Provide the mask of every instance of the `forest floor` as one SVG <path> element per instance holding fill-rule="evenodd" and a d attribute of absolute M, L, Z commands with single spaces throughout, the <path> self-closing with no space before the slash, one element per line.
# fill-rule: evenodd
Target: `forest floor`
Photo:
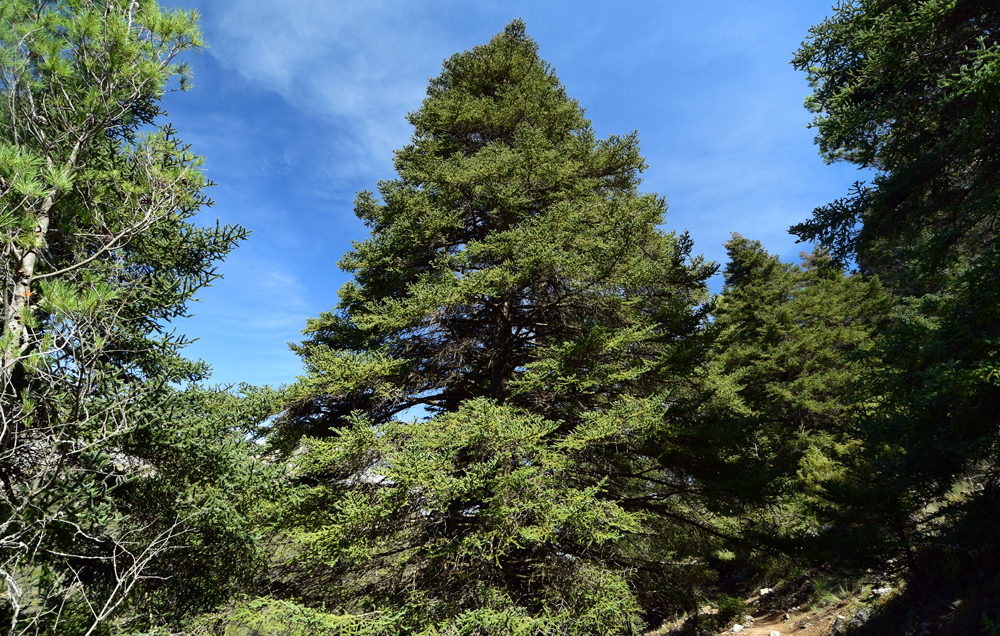
<path fill-rule="evenodd" d="M 765 589 L 748 597 L 741 594 L 751 620 L 745 617 L 720 625 L 713 631 L 700 633 L 730 636 L 960 636 L 1000 636 L 1000 564 L 995 555 L 975 554 L 957 562 L 927 559 L 922 564 L 923 579 L 918 585 L 899 578 L 872 577 L 851 580 L 830 575 L 789 581 L 773 590 Z M 683 617 L 652 631 L 645 636 L 679 636 L 692 633 L 690 623 L 685 632 Z M 705 606 L 700 613 L 702 627 L 712 623 L 713 609 Z"/>
<path fill-rule="evenodd" d="M 775 631 L 781 636 L 792 634 L 799 636 L 827 636 L 834 633 L 833 626 L 838 616 L 848 618 L 852 615 L 843 613 L 846 602 L 840 605 L 806 611 L 772 612 L 763 611 L 752 615 L 754 621 L 752 626 L 742 630 L 739 634 L 747 636 L 774 636 Z M 721 633 L 732 633 L 731 628 Z"/>
<path fill-rule="evenodd" d="M 839 616 L 844 623 L 854 616 L 854 612 L 848 610 L 849 602 L 845 601 L 836 605 L 804 610 L 791 609 L 787 611 L 767 609 L 760 610 L 751 614 L 752 622 L 743 620 L 743 629 L 733 633 L 735 623 L 716 633 L 721 634 L 737 634 L 741 636 L 775 636 L 775 632 L 780 636 L 830 636 L 834 634 L 834 624 Z M 677 621 L 664 625 L 656 631 L 647 632 L 646 636 L 667 636 L 675 633 L 683 621 Z M 710 608 L 705 608 L 705 613 L 711 613 Z"/>
<path fill-rule="evenodd" d="M 774 636 L 774 631 L 783 636 L 787 634 L 795 634 L 803 636 L 825 636 L 832 633 L 832 627 L 837 615 L 838 608 L 826 608 L 807 612 L 794 612 L 785 614 L 777 613 L 759 613 L 753 616 L 754 622 L 752 627 L 745 629 L 740 633 L 749 636 Z"/>

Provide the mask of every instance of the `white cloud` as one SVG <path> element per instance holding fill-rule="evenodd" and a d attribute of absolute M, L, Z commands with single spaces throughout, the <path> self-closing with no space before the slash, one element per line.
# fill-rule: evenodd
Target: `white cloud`
<path fill-rule="evenodd" d="M 358 2 L 311 0 L 277 4 L 253 0 L 232 0 L 207 16 L 213 36 L 209 52 L 251 85 L 275 93 L 308 114 L 325 118 L 338 127 L 338 133 L 351 139 L 338 141 L 348 149 L 385 161 L 392 151 L 407 141 L 410 128 L 403 118 L 407 112 L 418 108 L 425 93 L 426 77 L 438 74 L 442 58 L 453 52 L 435 23 L 422 17 L 427 5 L 393 0 Z"/>

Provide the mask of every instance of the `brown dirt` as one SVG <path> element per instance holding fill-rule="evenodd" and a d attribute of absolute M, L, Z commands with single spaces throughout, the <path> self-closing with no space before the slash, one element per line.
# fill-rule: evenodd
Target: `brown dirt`
<path fill-rule="evenodd" d="M 849 620 L 853 615 L 846 610 L 847 602 L 836 605 L 807 611 L 801 610 L 777 611 L 759 611 L 751 615 L 754 620 L 753 626 L 738 632 L 739 636 L 770 636 L 772 632 L 777 632 L 782 636 L 831 636 L 833 632 L 833 625 L 839 613 Z M 678 624 L 665 625 L 659 630 L 648 632 L 645 636 L 658 636 L 669 633 L 670 629 L 677 626 Z M 718 633 L 721 635 L 734 636 L 731 627 Z M 759 598 L 750 598 L 748 604 L 753 605 Z"/>
<path fill-rule="evenodd" d="M 754 621 L 753 627 L 741 631 L 740 636 L 769 636 L 772 631 L 778 632 L 782 636 L 829 636 L 832 632 L 833 624 L 839 612 L 847 618 L 851 618 L 843 609 L 846 604 L 809 611 L 796 611 L 769 613 L 761 612 L 753 615 Z M 732 634 L 731 630 L 725 630 L 722 634 Z"/>

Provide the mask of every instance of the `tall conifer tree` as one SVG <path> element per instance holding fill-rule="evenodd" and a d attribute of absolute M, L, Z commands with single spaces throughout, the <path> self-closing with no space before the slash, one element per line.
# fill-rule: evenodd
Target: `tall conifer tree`
<path fill-rule="evenodd" d="M 291 390 L 292 400 L 276 424 L 272 442 L 289 452 L 304 442 L 307 451 L 295 460 L 302 488 L 280 516 L 280 528 L 297 540 L 299 554 L 284 565 L 287 595 L 309 604 L 334 603 L 355 612 L 372 612 L 412 629 L 434 625 L 458 632 L 473 624 L 493 634 L 525 629 L 547 633 L 630 632 L 644 611 L 692 606 L 701 570 L 688 558 L 709 549 L 718 533 L 683 468 L 672 464 L 681 425 L 671 411 L 688 391 L 694 347 L 689 343 L 703 321 L 706 281 L 716 267 L 690 255 L 690 239 L 660 230 L 666 205 L 662 197 L 637 191 L 643 166 L 636 133 L 598 140 L 578 103 L 570 98 L 518 20 L 488 43 L 448 59 L 419 110 L 408 116 L 414 127 L 413 141 L 395 154 L 398 177 L 358 196 L 355 210 L 373 232 L 339 262 L 355 278 L 341 289 L 338 309 L 308 323 L 308 339 L 296 348 L 308 372 Z"/>
<path fill-rule="evenodd" d="M 712 345 L 706 369 L 713 400 L 700 414 L 704 420 L 703 438 L 707 454 L 714 450 L 725 467 L 716 470 L 716 479 L 706 472 L 701 478 L 727 494 L 719 497 L 750 513 L 744 528 L 766 542 L 773 539 L 785 541 L 800 533 L 817 531 L 817 508 L 827 508 L 826 488 L 844 476 L 844 462 L 858 445 L 848 432 L 851 388 L 868 363 L 863 354 L 875 346 L 876 328 L 888 313 L 890 302 L 878 282 L 845 273 L 822 248 L 806 255 L 802 265 L 791 265 L 768 253 L 760 243 L 735 234 L 726 245 L 730 259 L 724 271 L 726 283 L 713 308 Z"/>
<path fill-rule="evenodd" d="M 814 27 L 793 63 L 808 73 L 815 90 L 806 103 L 815 111 L 820 149 L 829 160 L 846 160 L 877 171 L 871 185 L 859 185 L 852 195 L 816 210 L 812 219 L 791 229 L 805 240 L 821 240 L 842 260 L 854 259 L 866 274 L 877 274 L 896 298 L 896 310 L 872 356 L 879 362 L 864 376 L 855 411 L 854 435 L 865 442 L 855 470 L 856 488 L 842 494 L 854 513 L 844 526 L 870 533 L 856 542 L 879 558 L 902 551 L 912 556 L 915 546 L 950 543 L 962 550 L 975 546 L 1000 550 L 996 520 L 1000 514 L 1000 281 L 1000 131 L 997 114 L 1000 77 L 1000 6 L 990 0 L 970 0 L 965 2 L 860 0 L 842 5 L 829 19 Z"/>

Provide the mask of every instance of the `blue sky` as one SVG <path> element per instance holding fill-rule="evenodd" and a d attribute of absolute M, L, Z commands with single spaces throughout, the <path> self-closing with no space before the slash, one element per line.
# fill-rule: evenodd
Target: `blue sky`
<path fill-rule="evenodd" d="M 485 42 L 519 16 L 572 97 L 578 98 L 600 137 L 638 130 L 648 165 L 642 189 L 664 195 L 670 204 L 665 229 L 690 231 L 697 251 L 722 264 L 725 242 L 733 231 L 761 240 L 773 252 L 793 261 L 801 248 L 786 228 L 810 215 L 812 209 L 846 193 L 850 184 L 865 176 L 849 165 L 826 166 L 817 154 L 803 101 L 809 90 L 805 78 L 788 63 L 810 27 L 830 13 L 830 0 L 732 0 L 595 2 L 383 1 L 298 0 L 288 3 L 258 0 L 230 0 L 176 4 L 199 10 L 209 49 L 191 58 L 195 89 L 166 97 L 169 120 L 196 152 L 204 156 L 216 206 L 202 212 L 201 223 L 240 223 L 254 232 L 219 268 L 225 278 L 204 291 L 179 329 L 198 339 L 187 352 L 212 364 L 214 382 L 276 385 L 293 381 L 302 368 L 285 343 L 299 340 L 306 318 L 332 308 L 346 276 L 335 265 L 354 240 L 363 240 L 368 233 L 352 212 L 354 193 L 393 177 L 392 151 L 407 143 L 411 131 L 404 114 L 420 107 L 428 79 L 439 74 L 443 58 Z"/>

